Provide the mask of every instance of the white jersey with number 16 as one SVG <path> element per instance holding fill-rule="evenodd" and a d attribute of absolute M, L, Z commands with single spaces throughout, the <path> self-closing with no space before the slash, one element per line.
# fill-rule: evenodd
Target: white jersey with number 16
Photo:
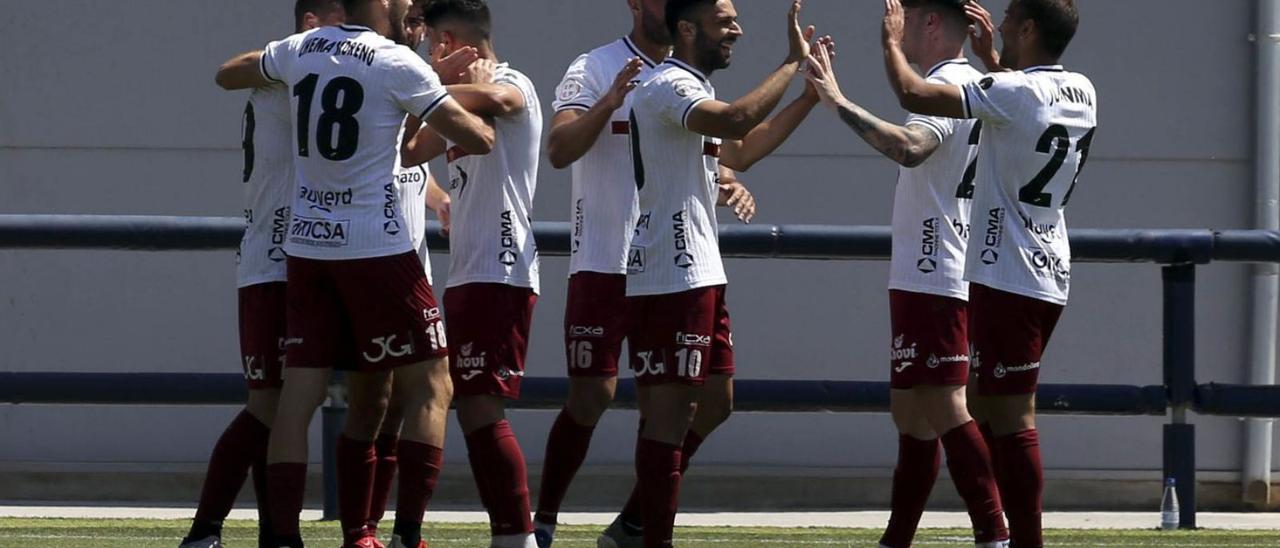
<path fill-rule="evenodd" d="M 967 261 L 966 278 L 973 283 L 1065 306 L 1068 298 L 1071 269 L 1071 258 L 1064 211 L 1072 197 L 1088 157 L 1097 124 L 1097 94 L 1090 80 L 1081 74 L 1066 71 L 1060 66 L 1039 66 L 1016 72 L 994 73 L 962 86 L 967 116 L 984 122 L 972 216 L 973 225 Z"/>

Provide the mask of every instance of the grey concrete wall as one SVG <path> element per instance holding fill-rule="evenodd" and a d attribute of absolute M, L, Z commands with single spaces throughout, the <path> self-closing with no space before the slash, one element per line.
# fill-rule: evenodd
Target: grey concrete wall
<path fill-rule="evenodd" d="M 209 2 L 139 0 L 103 6 L 86 0 L 15 3 L 0 23 L 0 213 L 239 215 L 239 119 L 245 96 L 215 89 L 211 74 L 222 59 L 287 33 L 292 2 Z M 1072 227 L 1247 228 L 1252 217 L 1252 2 L 1248 0 L 1079 0 L 1084 25 L 1065 63 L 1093 78 L 1099 92 L 1102 122 L 1090 163 L 1069 212 Z M 232 253 L 0 252 L 0 371 L 237 371 Z M 884 379 L 888 335 L 885 263 L 729 261 L 730 303 L 736 328 L 741 379 Z M 0 461 L 202 462 L 233 408 L 141 408 L 0 406 Z M 1159 383 L 1160 273 L 1154 267 L 1080 265 L 1075 272 L 1073 297 L 1045 361 L 1044 382 Z M 825 111 L 818 111 L 775 156 L 744 176 L 761 202 L 761 223 L 888 224 L 895 170 Z M 707 443 L 699 458 L 702 464 L 891 468 L 896 453 L 892 427 L 885 415 L 738 415 Z M 498 53 L 535 80 L 546 104 L 567 63 L 577 54 L 623 34 L 629 24 L 623 0 L 494 0 Z M 1046 465 L 1053 469 L 1157 470 L 1160 466 L 1160 418 L 1043 418 Z M 880 1 L 810 0 L 804 16 L 840 41 L 839 71 L 847 94 L 888 119 L 903 118 L 885 83 L 879 58 Z M 1240 383 L 1245 371 L 1248 303 L 1245 267 L 1214 265 L 1200 271 L 1198 355 L 1201 379 Z M 722 97 L 737 97 L 757 81 L 785 55 L 783 1 L 739 0 L 747 36 L 739 44 L 733 68 L 714 76 Z M 563 375 L 560 328 L 566 260 L 548 257 L 543 264 L 545 293 L 537 309 L 529 367 L 532 376 Z M 1205 470 L 1239 469 L 1242 430 L 1234 419 L 1195 419 L 1201 425 L 1198 461 Z M 608 415 L 593 446 L 592 463 L 628 463 L 635 416 L 622 411 Z M 537 220 L 566 220 L 569 206 L 567 172 L 544 168 L 535 209 Z M 513 420 L 531 462 L 539 463 L 551 412 L 521 412 Z M 447 455 L 451 463 L 466 463 L 456 431 Z M 434 257 L 437 274 L 446 272 L 447 256 Z"/>

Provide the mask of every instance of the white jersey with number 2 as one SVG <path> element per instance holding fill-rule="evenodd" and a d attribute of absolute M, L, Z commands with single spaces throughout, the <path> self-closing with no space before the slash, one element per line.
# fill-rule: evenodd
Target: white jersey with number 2
<path fill-rule="evenodd" d="M 1097 123 L 1097 95 L 1091 80 L 1080 74 L 1066 71 L 1060 66 L 1039 66 L 1016 72 L 993 73 L 962 86 L 967 117 L 983 121 L 975 197 L 972 206 L 972 233 L 968 254 L 966 277 L 970 282 L 1060 305 L 1067 303 L 1072 265 L 1064 211 L 1070 201 L 1088 157 Z"/>

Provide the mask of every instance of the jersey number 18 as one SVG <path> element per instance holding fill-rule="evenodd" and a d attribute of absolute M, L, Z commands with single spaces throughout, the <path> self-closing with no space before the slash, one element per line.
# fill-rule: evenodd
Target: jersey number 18
<path fill-rule="evenodd" d="M 317 121 L 316 144 L 321 156 L 330 161 L 343 161 L 353 157 L 358 147 L 360 127 L 355 116 L 363 106 L 364 91 L 359 81 L 346 77 L 336 77 L 323 88 L 320 99 L 322 111 Z M 320 75 L 312 73 L 293 86 L 293 95 L 297 100 L 297 121 L 298 157 L 310 157 L 310 125 L 312 105 Z"/>

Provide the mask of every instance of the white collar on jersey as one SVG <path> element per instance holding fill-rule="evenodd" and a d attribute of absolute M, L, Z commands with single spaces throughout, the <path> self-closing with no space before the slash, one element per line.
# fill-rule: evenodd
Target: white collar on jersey
<path fill-rule="evenodd" d="M 337 26 L 343 30 L 350 32 L 373 32 L 371 28 L 364 26 L 360 25 L 348 24 L 342 24 Z"/>
<path fill-rule="evenodd" d="M 961 64 L 968 65 L 969 63 L 968 59 L 963 57 L 957 57 L 959 58 L 950 59 L 939 62 L 927 71 L 925 77 L 926 78 L 930 77 L 944 66 L 952 64 Z"/>
<path fill-rule="evenodd" d="M 705 83 L 707 80 L 707 76 L 697 69 L 673 57 L 669 57 L 663 62 L 665 63 L 674 65 L 691 73 L 701 81 Z"/>
<path fill-rule="evenodd" d="M 652 60 L 652 59 L 642 52 L 629 36 L 624 36 L 622 39 L 627 48 L 631 51 L 631 53 L 642 60 L 649 68 L 653 68 L 658 64 Z"/>
<path fill-rule="evenodd" d="M 1053 72 L 1065 72 L 1063 65 L 1041 65 L 1039 66 L 1035 66 L 1024 69 L 1023 72 L 1027 73 L 1044 71 Z"/>

